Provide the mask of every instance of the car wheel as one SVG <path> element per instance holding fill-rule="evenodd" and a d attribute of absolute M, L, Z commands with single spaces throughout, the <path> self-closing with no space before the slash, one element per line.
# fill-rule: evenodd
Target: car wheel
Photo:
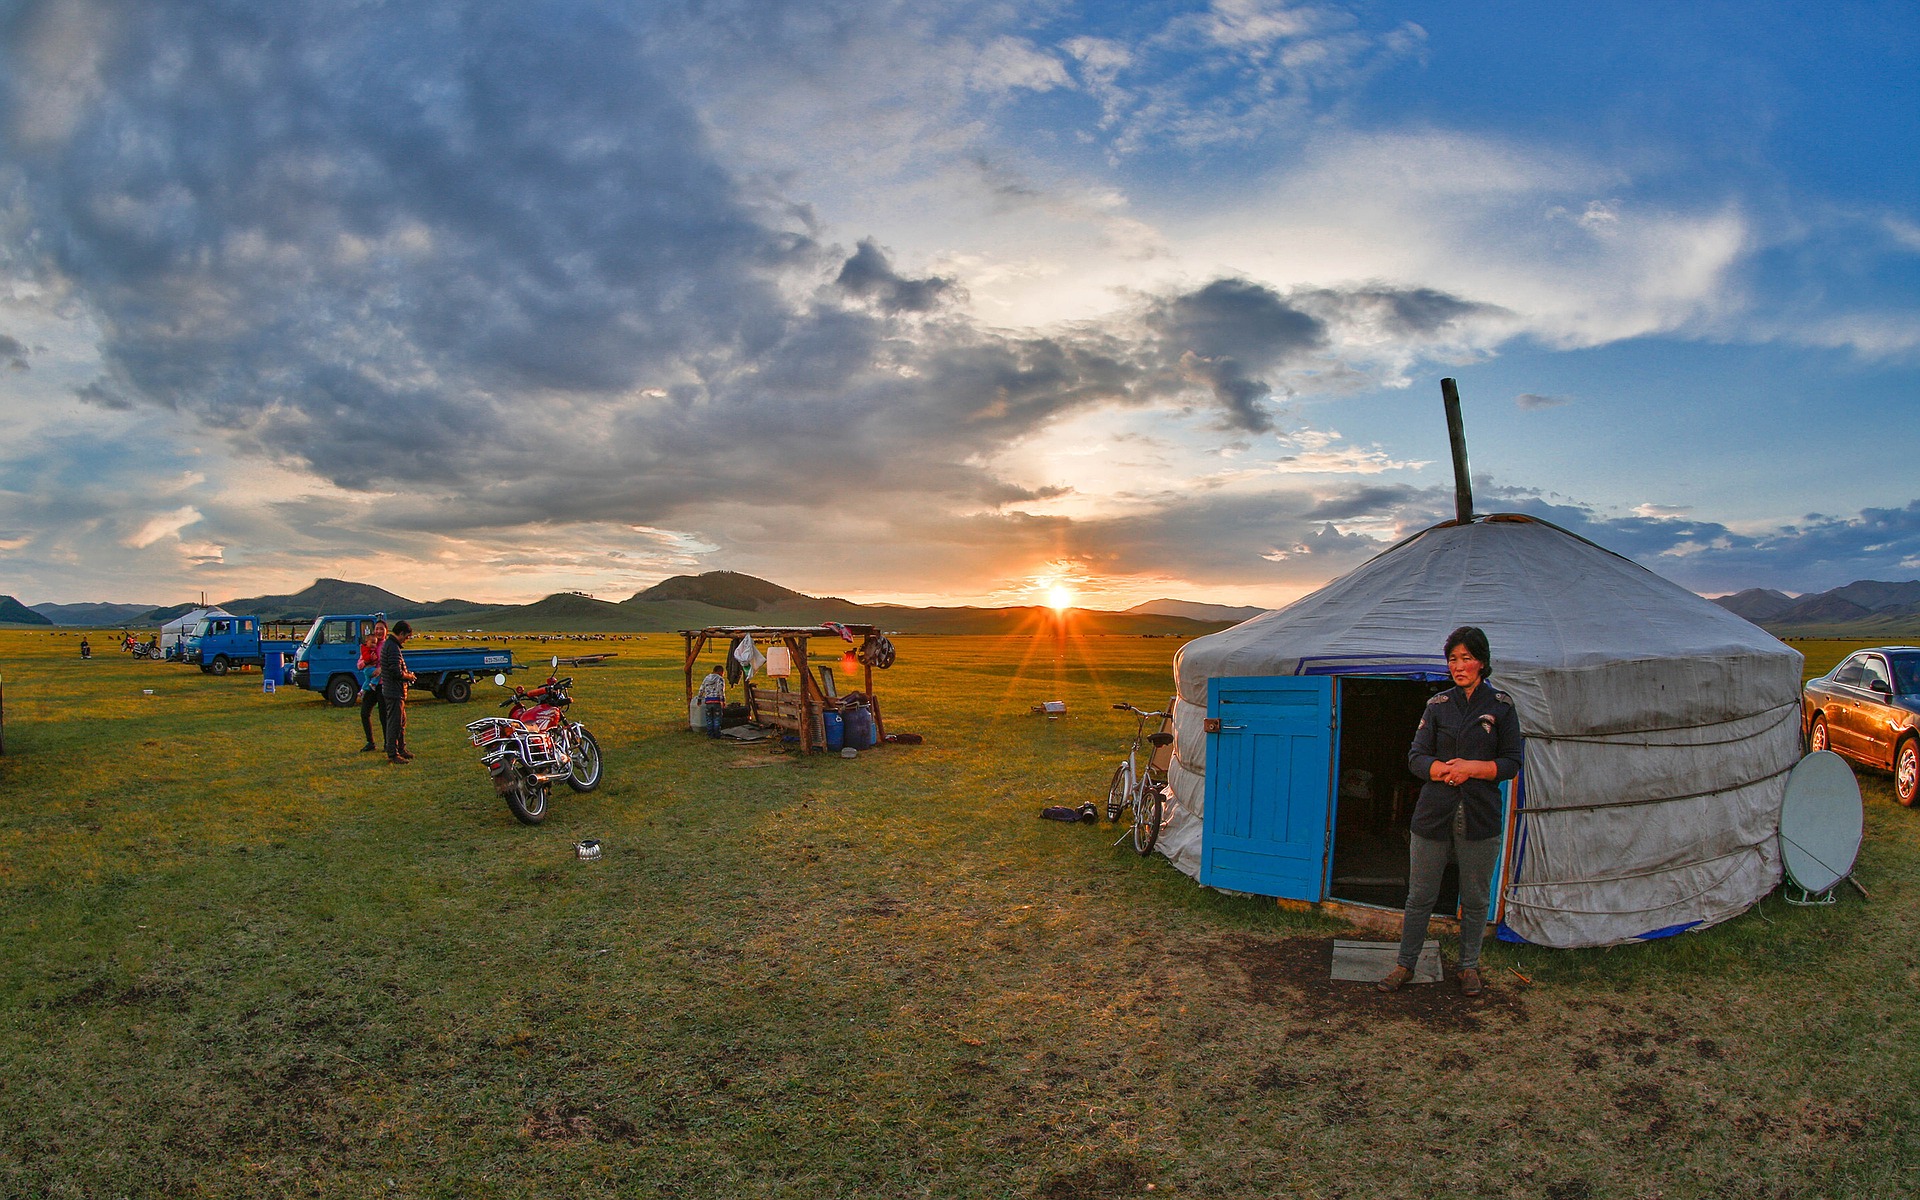
<path fill-rule="evenodd" d="M 1913 807 L 1920 798 L 1920 743 L 1912 735 L 1901 741 L 1895 752 L 1894 767 L 1895 797 L 1902 806 Z"/>
<path fill-rule="evenodd" d="M 471 697 L 472 688 L 471 681 L 463 677 L 456 677 L 447 681 L 443 687 L 443 697 L 446 702 L 458 704 L 468 702 Z"/>
<path fill-rule="evenodd" d="M 1830 749 L 1827 725 L 1823 716 L 1815 716 L 1808 738 L 1808 744 L 1809 752 L 1816 752 Z"/>
<path fill-rule="evenodd" d="M 212 661 L 209 667 L 210 673 L 217 677 L 224 677 L 228 672 L 230 668 L 229 660 L 223 655 L 217 655 Z"/>

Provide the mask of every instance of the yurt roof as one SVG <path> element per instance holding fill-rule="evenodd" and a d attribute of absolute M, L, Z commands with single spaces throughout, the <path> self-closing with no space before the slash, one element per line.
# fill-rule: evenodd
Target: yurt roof
<path fill-rule="evenodd" d="M 1503 514 L 1464 523 L 1450 522 L 1424 530 L 1300 601 L 1185 645 L 1175 663 L 1182 697 L 1196 701 L 1210 677 L 1334 672 L 1343 661 L 1364 675 L 1366 662 L 1402 659 L 1439 665 L 1443 639 L 1450 630 L 1465 623 L 1482 627 L 1491 641 L 1495 681 L 1514 684 L 1541 673 L 1680 659 L 1722 664 L 1752 659 L 1800 656 L 1759 627 L 1638 565 L 1552 524 L 1523 515 Z M 1723 695 L 1709 707 L 1751 712 L 1759 698 Z M 1536 721 L 1549 715 L 1536 705 Z"/>

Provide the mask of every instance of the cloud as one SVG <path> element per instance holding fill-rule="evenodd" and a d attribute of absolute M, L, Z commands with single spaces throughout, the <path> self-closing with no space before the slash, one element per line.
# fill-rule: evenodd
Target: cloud
<path fill-rule="evenodd" d="M 860 241 L 855 254 L 847 259 L 834 283 L 849 294 L 871 300 L 885 312 L 894 314 L 928 312 L 955 291 L 953 281 L 941 278 L 907 279 L 896 273 L 886 256 L 871 239 Z"/>
<path fill-rule="evenodd" d="M 1209 388 L 1224 409 L 1228 426 L 1258 433 L 1272 428 L 1272 418 L 1262 405 L 1273 389 L 1268 377 L 1274 368 L 1326 344 L 1324 323 L 1290 305 L 1271 290 L 1241 279 L 1216 280 L 1197 291 L 1165 300 L 1148 320 L 1177 352 L 1181 371 Z"/>
<path fill-rule="evenodd" d="M 1572 397 L 1528 392 L 1515 395 L 1515 405 L 1524 410 L 1538 410 L 1562 406 L 1572 402 Z"/>

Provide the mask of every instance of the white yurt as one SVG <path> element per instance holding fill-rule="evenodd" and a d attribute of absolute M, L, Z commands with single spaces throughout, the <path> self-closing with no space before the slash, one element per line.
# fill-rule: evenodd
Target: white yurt
<path fill-rule="evenodd" d="M 1492 911 L 1500 937 L 1556 947 L 1599 946 L 1672 934 L 1726 920 L 1764 897 L 1782 877 L 1776 837 L 1787 775 L 1800 758 L 1801 655 L 1753 624 L 1613 553 L 1543 520 L 1505 514 L 1451 521 L 1418 534 L 1296 603 L 1187 644 L 1177 656 L 1171 818 L 1159 847 L 1179 868 L 1211 886 L 1310 901 L 1336 900 L 1388 909 L 1404 907 L 1410 813 L 1419 787 L 1404 759 L 1423 706 L 1447 682 L 1441 645 L 1453 627 L 1477 624 L 1491 640 L 1493 685 L 1513 698 L 1526 740 L 1523 772 L 1507 789 L 1507 822 Z"/>

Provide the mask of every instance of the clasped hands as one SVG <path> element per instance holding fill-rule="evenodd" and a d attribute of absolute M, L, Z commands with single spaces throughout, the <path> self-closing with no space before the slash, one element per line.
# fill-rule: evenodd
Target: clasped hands
<path fill-rule="evenodd" d="M 1457 787 L 1472 778 L 1494 778 L 1497 774 L 1497 767 L 1494 763 L 1475 760 L 1454 759 L 1435 762 L 1430 771 L 1430 779 Z"/>

